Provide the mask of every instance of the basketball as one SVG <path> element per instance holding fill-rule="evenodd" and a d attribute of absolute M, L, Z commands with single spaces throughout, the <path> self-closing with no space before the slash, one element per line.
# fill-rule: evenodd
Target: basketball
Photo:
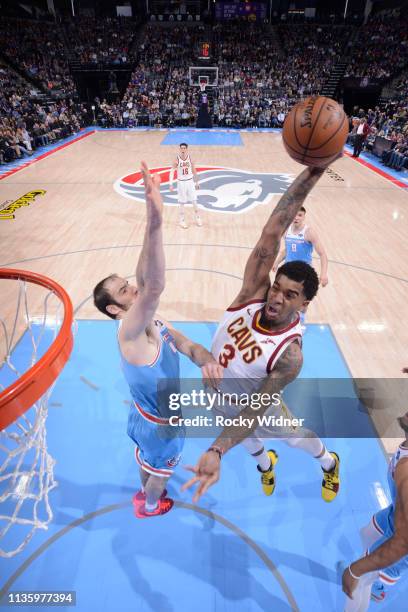
<path fill-rule="evenodd" d="M 349 129 L 348 119 L 342 107 L 332 99 L 322 96 L 318 97 L 310 97 L 294 106 L 285 119 L 282 135 L 284 145 L 291 158 L 304 165 L 321 167 L 327 165 L 338 157 L 345 144 Z"/>

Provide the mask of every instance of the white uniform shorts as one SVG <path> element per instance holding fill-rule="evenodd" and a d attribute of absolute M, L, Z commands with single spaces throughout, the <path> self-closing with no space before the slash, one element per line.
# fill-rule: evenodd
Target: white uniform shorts
<path fill-rule="evenodd" d="M 178 202 L 182 204 L 189 202 L 196 202 L 197 198 L 195 185 L 193 178 L 186 180 L 178 180 L 177 186 L 178 194 Z"/>

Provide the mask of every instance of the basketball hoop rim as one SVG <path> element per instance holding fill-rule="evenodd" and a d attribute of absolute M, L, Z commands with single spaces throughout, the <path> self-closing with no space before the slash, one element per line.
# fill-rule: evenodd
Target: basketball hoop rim
<path fill-rule="evenodd" d="M 0 279 L 23 280 L 39 285 L 52 291 L 59 297 L 64 306 L 64 318 L 58 333 L 52 344 L 37 362 L 16 381 L 0 393 L 0 431 L 9 426 L 42 396 L 53 383 L 69 358 L 73 347 L 73 335 L 72 331 L 73 313 L 73 307 L 70 297 L 63 287 L 53 280 L 43 275 L 28 271 L 16 269 L 0 268 Z"/>

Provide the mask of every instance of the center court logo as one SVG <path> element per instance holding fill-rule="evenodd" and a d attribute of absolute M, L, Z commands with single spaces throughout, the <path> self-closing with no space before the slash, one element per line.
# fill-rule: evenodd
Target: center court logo
<path fill-rule="evenodd" d="M 292 175 L 280 173 L 255 173 L 232 168 L 203 166 L 196 166 L 200 187 L 197 193 L 199 207 L 212 211 L 226 213 L 241 213 L 262 204 L 267 204 L 273 195 L 282 195 L 293 181 Z M 144 203 L 144 190 L 142 177 L 140 171 L 118 179 L 114 184 L 114 188 L 120 195 Z M 150 169 L 152 174 L 160 174 L 162 183 L 161 188 L 164 204 L 170 206 L 177 205 L 177 195 L 176 188 L 172 193 L 169 189 L 170 166 Z"/>

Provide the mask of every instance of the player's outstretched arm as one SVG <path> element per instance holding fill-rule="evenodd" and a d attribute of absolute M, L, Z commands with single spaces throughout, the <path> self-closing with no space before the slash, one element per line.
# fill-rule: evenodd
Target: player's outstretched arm
<path fill-rule="evenodd" d="M 258 298 L 263 298 L 269 286 L 269 274 L 279 251 L 280 242 L 284 234 L 293 221 L 296 215 L 310 191 L 325 172 L 325 168 L 314 168 L 308 167 L 298 176 L 278 202 L 262 231 L 261 236 L 251 254 L 245 267 L 243 284 L 239 294 L 231 306 L 237 306 L 251 299 Z"/>
<path fill-rule="evenodd" d="M 395 512 L 395 534 L 380 546 L 372 553 L 350 564 L 349 568 L 344 571 L 342 580 L 343 590 L 350 598 L 358 584 L 358 578 L 367 573 L 379 570 L 389 566 L 395 563 L 408 554 L 408 459 L 403 459 L 397 465 L 394 476 L 397 492 Z"/>
<path fill-rule="evenodd" d="M 151 320 L 157 308 L 161 294 L 165 286 L 165 262 L 162 232 L 162 215 L 163 205 L 159 187 L 161 178 L 157 175 L 152 178 L 145 162 L 142 162 L 141 169 L 144 181 L 147 216 L 146 227 L 143 245 L 136 269 L 136 277 L 138 288 L 137 299 L 128 310 L 122 324 L 121 333 L 125 339 L 134 339 L 142 333 Z"/>
<path fill-rule="evenodd" d="M 191 361 L 201 368 L 202 376 L 208 383 L 212 387 L 215 389 L 219 388 L 220 381 L 223 377 L 224 369 L 214 358 L 212 354 L 202 345 L 193 341 L 177 330 L 170 324 L 166 321 L 165 323 L 168 329 L 170 330 L 175 342 L 177 350 L 188 357 Z"/>
<path fill-rule="evenodd" d="M 221 456 L 253 433 L 259 426 L 258 418 L 262 416 L 270 406 L 263 405 L 255 411 L 250 405 L 240 412 L 241 422 L 249 424 L 245 426 L 233 426 L 225 427 L 218 438 L 214 441 L 209 450 L 202 454 L 196 466 L 187 466 L 185 467 L 195 475 L 182 486 L 183 491 L 197 484 L 192 501 L 197 502 L 202 495 L 214 484 L 220 479 Z M 261 394 L 268 394 L 272 403 L 274 394 L 280 394 L 281 390 L 298 376 L 302 366 L 303 360 L 301 348 L 297 343 L 293 342 L 288 347 L 268 377 L 264 382 L 259 392 Z"/>

